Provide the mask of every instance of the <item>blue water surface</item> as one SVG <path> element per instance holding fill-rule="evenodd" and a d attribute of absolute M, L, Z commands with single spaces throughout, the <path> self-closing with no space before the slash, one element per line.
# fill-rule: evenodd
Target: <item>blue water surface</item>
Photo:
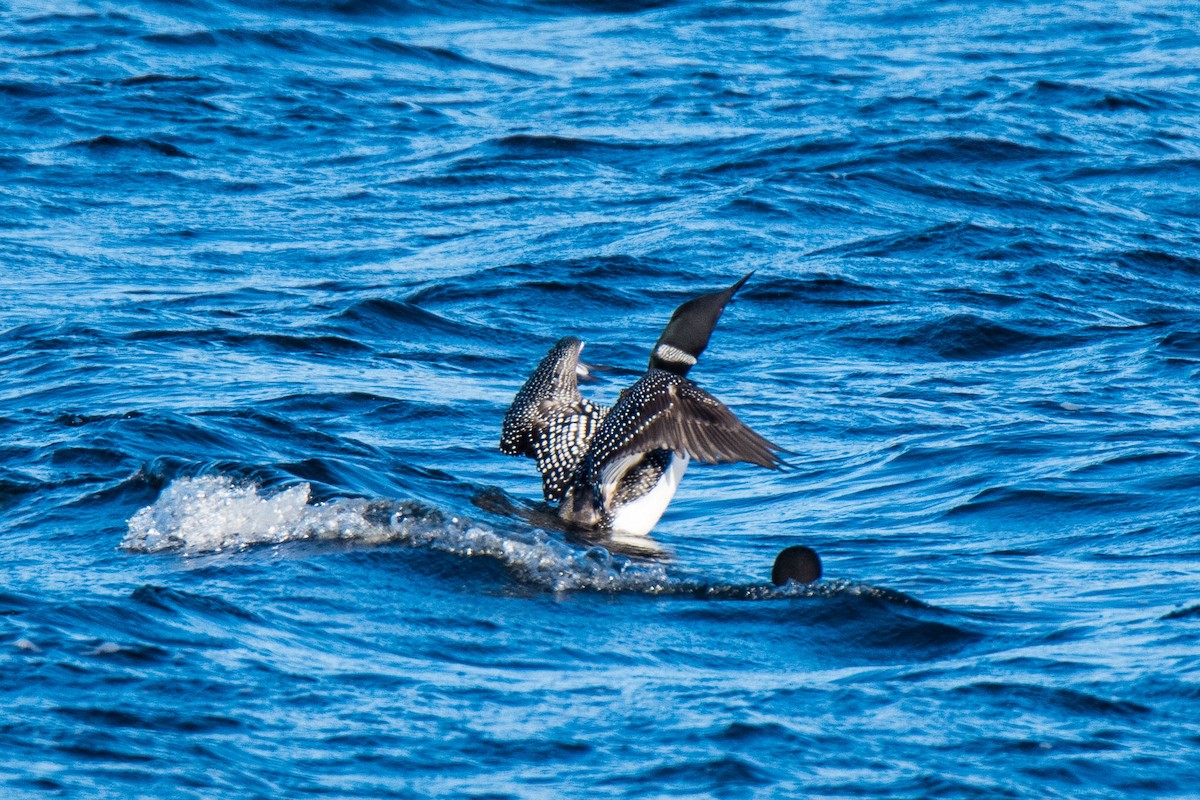
<path fill-rule="evenodd" d="M 1185 2 L 833 2 L 313 0 L 153 0 L 38 3 L 0 1 L 0 796 L 7 798 L 512 798 L 785 797 L 1186 798 L 1200 793 L 1200 14 Z M 588 360 L 611 367 L 587 391 L 606 404 L 635 377 L 674 306 L 753 271 L 691 376 L 789 454 L 790 470 L 694 466 L 653 537 L 666 552 L 654 558 L 572 540 L 543 511 L 534 463 L 498 452 L 499 422 L 518 386 L 557 337 L 580 335 Z M 798 543 L 823 554 L 825 580 L 775 589 L 767 579 L 775 552 Z"/>

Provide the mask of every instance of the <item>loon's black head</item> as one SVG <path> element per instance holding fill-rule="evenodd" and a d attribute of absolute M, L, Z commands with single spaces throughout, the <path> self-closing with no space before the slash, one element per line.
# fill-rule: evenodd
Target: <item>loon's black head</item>
<path fill-rule="evenodd" d="M 727 303 L 754 272 L 751 272 L 727 289 L 692 299 L 678 306 L 653 349 L 649 367 L 666 370 L 682 376 L 686 374 L 705 350 L 712 332 Z"/>
<path fill-rule="evenodd" d="M 822 565 L 818 554 L 811 548 L 804 546 L 794 546 L 783 549 L 777 556 L 772 569 L 772 582 L 779 587 L 786 584 L 790 579 L 800 583 L 812 583 L 818 580 L 822 574 Z"/>

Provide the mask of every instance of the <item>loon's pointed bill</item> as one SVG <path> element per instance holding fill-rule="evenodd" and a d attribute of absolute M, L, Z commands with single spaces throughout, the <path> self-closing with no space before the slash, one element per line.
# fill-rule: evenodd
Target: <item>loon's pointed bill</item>
<path fill-rule="evenodd" d="M 556 343 L 519 391 L 503 420 L 500 448 L 506 454 L 533 457 L 543 478 L 543 493 L 547 502 L 558 502 L 573 472 L 587 450 L 591 437 L 606 413 L 605 409 L 583 398 L 578 390 L 581 363 L 579 357 L 584 342 L 575 337 L 565 337 Z"/>

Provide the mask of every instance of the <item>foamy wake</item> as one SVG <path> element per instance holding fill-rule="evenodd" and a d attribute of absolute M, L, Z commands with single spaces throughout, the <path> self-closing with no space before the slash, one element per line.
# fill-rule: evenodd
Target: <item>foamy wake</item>
<path fill-rule="evenodd" d="M 156 502 L 133 515 L 121 547 L 131 551 L 148 553 L 175 550 L 194 555 L 299 540 L 350 541 L 367 544 L 400 543 L 472 557 L 483 556 L 501 560 L 518 578 L 556 590 L 593 589 L 650 592 L 677 591 L 662 565 L 636 563 L 612 556 L 603 546 L 579 551 L 539 530 L 507 535 L 470 521 L 448 516 L 417 503 L 347 499 L 309 505 L 310 486 L 304 483 L 266 496 L 254 484 L 238 484 L 224 476 L 177 478 L 163 490 Z"/>

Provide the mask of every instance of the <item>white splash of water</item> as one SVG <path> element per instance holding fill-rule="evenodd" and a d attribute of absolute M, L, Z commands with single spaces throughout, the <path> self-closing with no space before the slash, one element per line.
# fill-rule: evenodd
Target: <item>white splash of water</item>
<path fill-rule="evenodd" d="M 239 486 L 227 477 L 209 476 L 177 479 L 164 489 L 154 504 L 139 511 L 129 521 L 129 530 L 121 545 L 127 550 L 146 552 L 181 549 L 189 553 L 219 552 L 231 548 L 244 548 L 255 544 L 286 541 L 291 538 L 308 538 L 300 534 L 305 530 L 310 487 L 306 484 L 297 485 L 270 497 L 262 497 L 254 485 Z"/>
<path fill-rule="evenodd" d="M 299 484 L 269 496 L 252 484 L 238 484 L 224 476 L 178 478 L 165 488 L 154 503 L 133 515 L 121 547 L 131 551 L 148 553 L 176 550 L 192 555 L 298 540 L 337 540 L 376 544 L 394 542 L 472 557 L 491 557 L 503 562 L 519 579 L 559 591 L 582 589 L 657 593 L 674 590 L 663 566 L 636 564 L 624 559 L 616 559 L 602 546 L 581 551 L 538 530 L 516 533 L 502 533 L 482 525 L 443 514 L 415 503 L 348 499 L 309 505 L 309 484 Z"/>

